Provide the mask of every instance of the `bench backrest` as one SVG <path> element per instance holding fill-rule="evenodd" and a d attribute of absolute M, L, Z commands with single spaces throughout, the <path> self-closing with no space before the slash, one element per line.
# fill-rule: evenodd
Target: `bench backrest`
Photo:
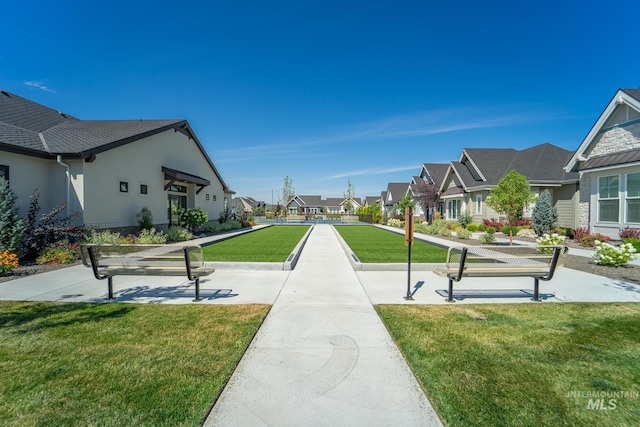
<path fill-rule="evenodd" d="M 81 253 L 83 264 L 88 267 L 92 267 L 91 259 L 88 248 L 90 247 L 97 267 L 118 267 L 125 268 L 134 266 L 139 267 L 174 267 L 177 265 L 184 265 L 186 270 L 186 257 L 187 255 L 190 263 L 190 268 L 196 269 L 204 266 L 204 259 L 202 248 L 197 245 L 148 245 L 126 244 L 121 245 L 111 244 L 91 244 L 82 246 Z"/>
<path fill-rule="evenodd" d="M 446 263 L 448 269 L 454 270 L 459 268 L 464 247 L 467 249 L 465 264 L 465 271 L 490 269 L 496 271 L 520 270 L 533 271 L 549 271 L 552 265 L 554 250 L 555 246 L 544 246 L 536 247 L 520 245 L 513 246 L 499 245 L 492 245 L 488 246 L 451 247 L 448 251 Z M 560 256 L 555 268 L 559 268 L 563 266 L 566 258 L 566 254 L 569 249 L 565 246 L 561 246 Z"/>

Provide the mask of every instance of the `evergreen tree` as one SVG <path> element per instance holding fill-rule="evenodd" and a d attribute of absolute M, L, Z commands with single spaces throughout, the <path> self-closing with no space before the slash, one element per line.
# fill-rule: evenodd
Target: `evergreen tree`
<path fill-rule="evenodd" d="M 21 246 L 25 228 L 22 220 L 19 215 L 18 210 L 15 206 L 17 198 L 13 190 L 9 187 L 9 183 L 2 177 L 0 177 L 0 251 L 7 250 L 20 256 L 21 254 Z"/>
<path fill-rule="evenodd" d="M 544 190 L 539 196 L 536 204 L 533 209 L 531 218 L 532 222 L 532 226 L 537 235 L 541 236 L 545 233 L 554 229 L 556 225 L 558 217 L 557 208 L 553 206 L 550 192 L 548 190 Z"/>

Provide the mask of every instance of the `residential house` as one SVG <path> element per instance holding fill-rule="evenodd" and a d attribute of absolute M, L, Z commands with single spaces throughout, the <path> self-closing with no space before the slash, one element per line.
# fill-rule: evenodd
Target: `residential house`
<path fill-rule="evenodd" d="M 357 198 L 327 198 L 325 202 L 326 210 L 327 213 L 336 215 L 355 214 L 356 210 L 362 205 L 362 200 Z"/>
<path fill-rule="evenodd" d="M 176 208 L 202 207 L 211 218 L 217 218 L 227 207 L 233 193 L 224 181 L 187 121 L 182 119 L 158 120 L 82 120 L 5 91 L 0 91 L 0 174 L 8 179 L 18 198 L 17 205 L 22 215 L 27 214 L 31 196 L 36 188 L 40 190 L 39 204 L 42 214 L 66 202 L 67 213 L 81 212 L 78 223 L 98 228 L 127 228 L 137 226 L 136 216 L 144 206 L 151 210 L 156 226 L 165 226 L 176 221 Z"/>
<path fill-rule="evenodd" d="M 619 238 L 619 230 L 626 227 L 640 228 L 640 89 L 619 89 L 608 104 L 566 165 L 565 170 L 573 173 L 578 172 L 580 177 L 578 226 L 587 227 L 593 233 L 600 233 L 613 238 Z"/>
<path fill-rule="evenodd" d="M 400 212 L 398 206 L 403 197 L 409 192 L 409 183 L 396 183 L 388 183 L 387 190 L 382 194 L 384 195 L 383 202 L 383 206 L 384 213 L 387 218 L 392 218 L 398 215 L 404 215 L 404 212 Z"/>
<path fill-rule="evenodd" d="M 326 201 L 322 200 L 321 195 L 294 195 L 286 205 L 287 211 L 289 214 L 312 215 L 325 213 Z"/>
<path fill-rule="evenodd" d="M 419 178 L 423 180 L 427 184 L 439 187 L 442 180 L 446 174 L 449 165 L 442 163 L 424 163 L 421 168 Z M 435 212 L 443 213 L 443 207 L 441 203 L 437 205 L 428 207 L 423 213 L 425 219 L 429 221 Z M 417 187 L 418 181 L 415 179 L 414 186 L 414 193 L 419 190 Z"/>
<path fill-rule="evenodd" d="M 369 207 L 375 205 L 373 204 L 378 204 L 380 207 L 380 197 L 378 196 L 366 196 L 363 201 L 363 206 L 365 207 Z"/>
<path fill-rule="evenodd" d="M 263 201 L 257 201 L 250 197 L 237 197 L 232 200 L 231 206 L 236 212 L 240 211 L 246 214 L 253 214 L 257 210 L 262 210 L 263 212 L 266 208 L 266 203 Z"/>
<path fill-rule="evenodd" d="M 533 192 L 549 190 L 552 197 L 553 205 L 558 209 L 558 225 L 575 228 L 577 224 L 578 185 L 579 179 L 577 172 L 567 172 L 564 168 L 572 153 L 549 143 L 545 143 L 523 150 L 483 148 L 470 148 L 464 149 L 458 161 L 451 162 L 442 180 L 440 190 L 444 205 L 446 219 L 455 220 L 462 215 L 470 215 L 475 223 L 487 218 L 497 218 L 498 214 L 486 205 L 486 200 L 490 190 L 512 169 L 521 174 L 526 176 Z M 530 208 L 524 215 L 528 217 L 532 213 Z"/>

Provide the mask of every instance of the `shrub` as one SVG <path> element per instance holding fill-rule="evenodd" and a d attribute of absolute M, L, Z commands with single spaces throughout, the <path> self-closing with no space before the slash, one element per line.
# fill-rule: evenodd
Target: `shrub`
<path fill-rule="evenodd" d="M 149 230 L 143 229 L 140 233 L 136 240 L 136 243 L 141 244 L 166 244 L 167 238 L 162 231 L 158 232 L 153 227 Z"/>
<path fill-rule="evenodd" d="M 86 235 L 85 239 L 87 243 L 98 244 L 124 244 L 128 243 L 127 239 L 117 232 L 112 232 L 109 230 L 104 230 L 100 231 L 96 230 L 91 230 L 90 234 Z"/>
<path fill-rule="evenodd" d="M 636 249 L 638 251 L 640 251 L 640 237 L 626 237 L 623 239 L 623 243 L 629 243 L 633 245 Z"/>
<path fill-rule="evenodd" d="M 640 229 L 635 229 L 633 228 L 627 227 L 625 228 L 620 230 L 619 235 L 622 241 L 626 238 L 640 238 Z"/>
<path fill-rule="evenodd" d="M 18 210 L 15 206 L 17 198 L 14 191 L 9 187 L 9 183 L 2 177 L 0 177 L 0 251 L 7 251 L 13 254 L 22 255 L 22 244 L 25 228 L 24 224 L 19 215 Z"/>
<path fill-rule="evenodd" d="M 463 214 L 461 215 L 460 215 L 457 221 L 458 223 L 461 227 L 466 228 L 468 224 L 470 224 L 472 221 L 472 217 L 468 215 Z"/>
<path fill-rule="evenodd" d="M 393 218 L 392 218 L 387 221 L 387 225 L 389 226 L 396 227 L 400 227 L 398 228 L 404 227 L 404 221 L 399 220 L 401 219 Z"/>
<path fill-rule="evenodd" d="M 564 243 L 566 236 L 563 236 L 556 233 L 549 234 L 545 232 L 542 236 L 535 240 L 538 246 L 538 249 L 541 253 L 550 254 L 553 252 L 553 248 L 547 247 L 549 248 L 539 248 L 542 246 L 555 246 Z"/>
<path fill-rule="evenodd" d="M 523 228 L 531 228 L 532 224 L 531 225 L 531 220 L 528 218 L 521 218 L 515 220 L 512 225 L 517 226 Z"/>
<path fill-rule="evenodd" d="M 186 241 L 192 239 L 193 237 L 192 233 L 188 230 L 182 227 L 178 226 L 171 226 L 166 232 L 166 240 L 175 242 Z"/>
<path fill-rule="evenodd" d="M 596 252 L 592 256 L 596 264 L 617 267 L 627 264 L 628 262 L 637 258 L 636 249 L 631 243 L 624 243 L 617 247 L 606 242 L 602 242 L 596 239 L 595 244 Z"/>
<path fill-rule="evenodd" d="M 486 226 L 483 222 L 482 224 L 478 224 L 478 231 L 485 231 L 487 227 Z"/>
<path fill-rule="evenodd" d="M 221 231 L 221 223 L 216 221 L 210 221 L 205 227 L 205 231 L 211 233 L 216 233 L 220 231 Z"/>
<path fill-rule="evenodd" d="M 471 230 L 465 229 L 464 228 L 457 231 L 457 237 L 461 239 L 467 239 L 471 238 L 472 234 Z"/>
<path fill-rule="evenodd" d="M 9 274 L 13 272 L 19 266 L 18 255 L 7 250 L 2 250 L 4 251 L 0 251 L 0 276 L 4 276 Z"/>
<path fill-rule="evenodd" d="M 486 233 L 490 234 L 494 234 L 497 231 L 495 227 L 492 227 L 490 226 L 485 228 Z"/>
<path fill-rule="evenodd" d="M 577 227 L 579 228 L 573 230 L 572 235 L 573 233 L 573 240 L 578 243 L 582 244 L 583 238 L 588 235 L 590 235 L 589 229 L 586 227 Z"/>
<path fill-rule="evenodd" d="M 501 232 L 504 234 L 509 235 L 511 229 L 513 236 L 517 235 L 517 232 L 520 231 L 521 228 L 522 227 L 505 225 L 501 228 Z"/>
<path fill-rule="evenodd" d="M 79 258 L 80 245 L 71 243 L 65 240 L 63 240 L 51 245 L 40 252 L 39 256 L 36 259 L 36 263 L 40 265 L 45 264 L 71 264 Z"/>
<path fill-rule="evenodd" d="M 487 244 L 495 242 L 495 236 L 493 232 L 488 232 L 481 235 L 480 234 L 479 240 L 483 243 Z"/>
<path fill-rule="evenodd" d="M 475 223 L 469 223 L 466 227 L 466 229 L 470 231 L 470 232 L 474 232 L 479 230 L 480 225 Z"/>
<path fill-rule="evenodd" d="M 489 219 L 483 219 L 483 223 L 485 226 L 486 227 L 493 227 L 497 230 L 502 228 L 503 224 L 502 222 L 497 219 L 493 218 Z"/>
<path fill-rule="evenodd" d="M 88 227 L 72 225 L 72 223 L 80 216 L 81 212 L 79 211 L 69 216 L 61 216 L 66 207 L 66 204 L 59 205 L 47 213 L 42 215 L 38 221 L 37 217 L 40 210 L 39 201 L 39 190 L 35 189 L 32 195 L 28 214 L 25 225 L 24 247 L 27 257 L 34 258 L 44 249 L 61 239 L 70 237 L 74 239 L 81 239 L 88 230 Z"/>
<path fill-rule="evenodd" d="M 151 210 L 144 206 L 136 216 L 138 224 L 140 230 L 151 230 L 153 227 L 153 218 Z"/>
<path fill-rule="evenodd" d="M 598 233 L 594 235 L 590 234 L 585 235 L 582 240 L 581 244 L 582 246 L 591 247 L 595 247 L 595 243 L 596 241 L 605 242 L 609 242 L 611 239 L 607 236 Z"/>
<path fill-rule="evenodd" d="M 195 232 L 196 228 L 206 223 L 208 219 L 208 213 L 201 207 L 194 208 L 190 208 L 185 211 L 181 213 L 180 217 L 181 225 L 189 228 L 193 232 Z"/>

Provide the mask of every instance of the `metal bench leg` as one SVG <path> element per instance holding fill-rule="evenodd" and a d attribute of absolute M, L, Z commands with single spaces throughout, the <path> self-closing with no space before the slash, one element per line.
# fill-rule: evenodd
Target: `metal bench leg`
<path fill-rule="evenodd" d="M 453 279 L 449 278 L 448 291 L 448 295 L 447 302 L 454 302 L 453 297 Z"/>
<path fill-rule="evenodd" d="M 195 299 L 193 300 L 194 302 L 201 301 L 200 296 L 200 288 L 199 277 L 196 277 L 195 282 Z"/>
<path fill-rule="evenodd" d="M 114 277 L 110 276 L 108 278 L 108 298 L 109 300 L 113 299 L 113 278 Z"/>
<path fill-rule="evenodd" d="M 540 278 L 534 277 L 534 294 L 533 301 L 540 301 L 539 294 L 539 279 Z"/>

